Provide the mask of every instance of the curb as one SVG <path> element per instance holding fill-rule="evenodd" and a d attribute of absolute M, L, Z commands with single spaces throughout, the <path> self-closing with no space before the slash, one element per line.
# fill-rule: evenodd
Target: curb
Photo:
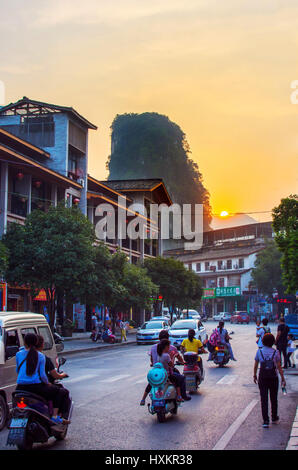
<path fill-rule="evenodd" d="M 297 405 L 296 414 L 293 423 L 289 440 L 287 446 L 286 450 L 298 450 L 298 407 Z"/>
<path fill-rule="evenodd" d="M 135 345 L 138 343 L 135 341 L 130 341 L 132 342 L 127 342 L 111 344 L 104 345 L 91 347 L 87 348 L 82 348 L 70 350 L 64 350 L 59 353 L 58 352 L 58 356 L 63 356 L 86 352 L 97 350 L 113 348 L 122 347 L 131 345 Z"/>

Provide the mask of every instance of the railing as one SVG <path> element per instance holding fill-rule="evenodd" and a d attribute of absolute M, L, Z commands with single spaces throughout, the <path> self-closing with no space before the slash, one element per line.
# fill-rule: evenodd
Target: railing
<path fill-rule="evenodd" d="M 31 203 L 31 212 L 35 210 L 40 210 L 46 212 L 48 211 L 50 206 L 54 203 L 50 200 L 45 199 L 32 196 Z"/>
<path fill-rule="evenodd" d="M 9 194 L 8 192 L 8 211 L 14 214 L 22 217 L 26 217 L 28 212 L 28 195 L 24 195 L 17 193 L 10 192 Z"/>

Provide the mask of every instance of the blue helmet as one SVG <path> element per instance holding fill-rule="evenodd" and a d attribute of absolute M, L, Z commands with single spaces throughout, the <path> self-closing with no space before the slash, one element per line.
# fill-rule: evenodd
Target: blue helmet
<path fill-rule="evenodd" d="M 168 379 L 168 375 L 166 370 L 161 363 L 156 363 L 153 368 L 149 371 L 147 375 L 147 379 L 150 385 L 153 386 L 160 386 L 164 384 L 167 380 Z"/>

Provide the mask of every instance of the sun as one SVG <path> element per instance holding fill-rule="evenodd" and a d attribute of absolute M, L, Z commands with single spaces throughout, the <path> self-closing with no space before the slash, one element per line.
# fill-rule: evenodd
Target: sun
<path fill-rule="evenodd" d="M 227 217 L 229 214 L 230 213 L 226 211 L 221 211 L 220 216 L 221 217 Z"/>

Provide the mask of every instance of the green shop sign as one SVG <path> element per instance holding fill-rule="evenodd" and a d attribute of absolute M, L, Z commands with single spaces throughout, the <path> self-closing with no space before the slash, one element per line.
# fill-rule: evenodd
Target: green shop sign
<path fill-rule="evenodd" d="M 241 290 L 240 286 L 233 286 L 231 287 L 221 287 L 209 289 L 208 288 L 204 289 L 203 298 L 214 298 L 227 297 L 231 297 L 240 296 L 241 294 Z"/>

